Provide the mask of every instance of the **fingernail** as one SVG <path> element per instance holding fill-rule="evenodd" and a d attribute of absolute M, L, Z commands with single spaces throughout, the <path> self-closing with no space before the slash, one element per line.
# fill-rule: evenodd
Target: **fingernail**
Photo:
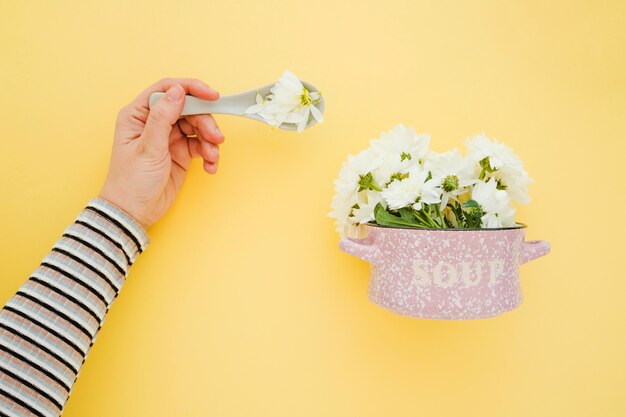
<path fill-rule="evenodd" d="M 214 174 L 217 172 L 217 163 L 210 163 L 206 161 L 204 163 L 204 167 L 207 172 L 208 173 L 213 175 Z"/>
<path fill-rule="evenodd" d="M 166 91 L 166 97 L 173 102 L 177 103 L 178 102 L 183 98 L 184 94 L 183 88 L 178 85 L 175 85 Z"/>

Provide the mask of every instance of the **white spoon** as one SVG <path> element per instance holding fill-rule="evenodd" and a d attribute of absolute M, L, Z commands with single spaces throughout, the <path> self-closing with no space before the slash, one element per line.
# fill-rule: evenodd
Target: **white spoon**
<path fill-rule="evenodd" d="M 245 114 L 245 110 L 251 106 L 256 104 L 256 96 L 257 92 L 265 97 L 269 94 L 271 89 L 275 84 L 270 84 L 260 88 L 241 93 L 223 96 L 215 101 L 204 100 L 190 95 L 186 95 L 182 115 L 213 114 L 226 114 L 244 117 L 267 123 L 262 117 L 257 114 Z M 150 108 L 165 94 L 161 92 L 155 92 L 150 97 L 149 102 Z M 296 130 L 297 126 L 292 123 L 283 123 L 279 128 L 287 130 Z M 319 91 L 317 88 L 309 83 L 302 81 L 303 86 L 310 92 L 315 92 Z M 322 95 L 319 103 L 315 106 L 323 113 L 324 111 L 324 100 Z M 309 128 L 317 122 L 315 118 L 311 117 L 305 128 Z"/>

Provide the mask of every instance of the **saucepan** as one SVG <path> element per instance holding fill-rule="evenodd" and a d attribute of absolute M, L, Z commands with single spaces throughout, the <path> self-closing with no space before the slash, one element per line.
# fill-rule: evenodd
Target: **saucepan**
<path fill-rule="evenodd" d="M 519 275 L 520 265 L 550 253 L 550 243 L 542 240 L 525 241 L 526 225 L 518 223 L 515 227 L 471 229 L 434 229 L 386 227 L 373 224 L 365 224 L 366 234 L 365 239 L 341 238 L 340 245 L 342 251 L 371 263 L 371 272 L 368 296 L 373 303 L 398 314 L 416 318 L 458 320 L 494 317 L 518 307 L 522 301 Z"/>

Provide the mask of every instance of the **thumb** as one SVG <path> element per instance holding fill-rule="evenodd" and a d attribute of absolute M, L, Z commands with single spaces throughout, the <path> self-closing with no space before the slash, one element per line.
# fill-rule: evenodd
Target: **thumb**
<path fill-rule="evenodd" d="M 184 103 L 185 91 L 179 84 L 175 84 L 166 91 L 164 95 L 160 98 L 150 110 L 142 135 L 142 139 L 148 152 L 160 152 L 168 149 L 169 145 L 169 137 L 173 125 L 180 117 Z"/>

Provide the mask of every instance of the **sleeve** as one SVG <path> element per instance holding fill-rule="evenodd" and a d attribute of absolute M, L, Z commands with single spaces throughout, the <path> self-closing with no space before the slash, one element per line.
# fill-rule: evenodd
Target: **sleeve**
<path fill-rule="evenodd" d="M 61 414 L 82 366 L 110 307 L 124 284 L 129 268 L 137 257 L 149 243 L 148 236 L 139 223 L 112 203 L 95 197 L 80 213 L 74 223 L 69 226 L 37 269 L 0 311 L 0 416 L 30 416 L 53 417 Z"/>

